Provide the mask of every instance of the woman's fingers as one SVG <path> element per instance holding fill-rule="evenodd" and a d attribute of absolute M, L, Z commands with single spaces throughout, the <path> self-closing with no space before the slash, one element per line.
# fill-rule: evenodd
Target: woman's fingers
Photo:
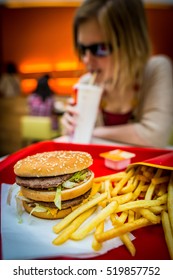
<path fill-rule="evenodd" d="M 71 116 L 69 114 L 65 113 L 65 114 L 61 121 L 62 130 L 62 134 L 68 134 L 68 135 L 72 133 L 74 130 L 73 120 Z"/>
<path fill-rule="evenodd" d="M 65 114 L 64 115 L 61 120 L 62 134 L 65 135 L 63 134 L 67 134 L 69 135 L 73 133 L 75 128 L 78 114 L 74 107 L 75 106 L 67 105 Z"/>

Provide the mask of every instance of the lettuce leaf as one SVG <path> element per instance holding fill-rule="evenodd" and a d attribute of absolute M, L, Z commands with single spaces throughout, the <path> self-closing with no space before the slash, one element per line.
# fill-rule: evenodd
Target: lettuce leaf
<path fill-rule="evenodd" d="M 15 182 L 13 185 L 11 185 L 8 191 L 7 200 L 7 204 L 10 205 L 11 205 L 12 194 L 14 190 L 18 188 L 18 186 Z"/>
<path fill-rule="evenodd" d="M 88 172 L 87 168 L 86 170 L 79 171 L 73 174 L 71 178 L 70 177 L 69 181 L 74 182 L 79 182 L 85 180 L 87 176 Z"/>
<path fill-rule="evenodd" d="M 37 203 L 34 204 L 37 206 L 34 207 L 30 213 L 31 216 L 33 212 L 39 212 L 37 213 L 42 212 L 47 212 L 47 208 L 43 206 L 41 206 Z"/>
<path fill-rule="evenodd" d="M 68 189 L 72 188 L 78 184 L 74 182 L 72 182 L 69 180 L 67 181 L 65 181 L 62 185 L 63 188 L 70 188 Z"/>
<path fill-rule="evenodd" d="M 56 192 L 54 202 L 56 206 L 60 211 L 61 209 L 61 186 L 58 186 Z"/>
<path fill-rule="evenodd" d="M 18 223 L 23 223 L 22 215 L 24 211 L 23 208 L 23 204 L 21 199 L 17 196 L 15 197 L 16 201 L 16 207 L 17 213 Z"/>

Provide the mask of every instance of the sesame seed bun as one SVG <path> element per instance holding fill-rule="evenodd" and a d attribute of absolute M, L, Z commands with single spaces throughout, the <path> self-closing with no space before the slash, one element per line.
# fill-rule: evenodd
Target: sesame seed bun
<path fill-rule="evenodd" d="M 58 176 L 60 175 L 73 173 L 84 169 L 87 168 L 92 165 L 93 161 L 93 160 L 90 154 L 85 152 L 77 151 L 52 151 L 54 152 L 50 152 L 38 153 L 34 155 L 30 156 L 29 156 L 17 162 L 14 167 L 14 172 L 17 176 L 24 177 L 45 177 Z"/>

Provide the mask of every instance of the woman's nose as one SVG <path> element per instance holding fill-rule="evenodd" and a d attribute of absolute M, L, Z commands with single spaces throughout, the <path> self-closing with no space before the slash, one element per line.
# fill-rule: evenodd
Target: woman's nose
<path fill-rule="evenodd" d="M 94 57 L 90 51 L 91 50 L 86 50 L 85 53 L 82 58 L 83 59 L 83 63 L 86 64 L 87 64 L 93 61 L 94 59 Z"/>

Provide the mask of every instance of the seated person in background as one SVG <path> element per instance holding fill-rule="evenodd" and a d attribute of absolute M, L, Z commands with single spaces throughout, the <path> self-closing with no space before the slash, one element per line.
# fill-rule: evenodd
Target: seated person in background
<path fill-rule="evenodd" d="M 0 78 L 0 92 L 2 97 L 14 97 L 19 96 L 21 92 L 20 81 L 20 77 L 15 64 L 10 62 L 8 63 L 7 63 L 5 71 Z"/>
<path fill-rule="evenodd" d="M 50 77 L 48 76 L 50 75 L 43 75 L 45 76 L 41 77 L 38 81 L 37 87 L 33 93 L 28 97 L 28 104 L 29 114 L 33 116 L 50 116 L 52 120 L 52 127 L 53 129 L 57 129 L 57 118 L 54 114 L 54 103 L 55 101 L 53 92 L 49 86 L 48 82 Z"/>
<path fill-rule="evenodd" d="M 167 145 L 170 135 L 173 123 L 173 95 L 172 72 L 172 64 L 168 57 L 159 55 L 155 56 L 151 56 L 151 46 L 147 26 L 145 11 L 141 0 L 85 0 L 78 9 L 74 18 L 73 32 L 76 51 L 89 72 L 81 78 L 79 83 L 89 83 L 92 74 L 97 73 L 95 84 L 102 86 L 104 90 L 99 112 L 102 122 L 96 126 L 93 132 L 93 136 L 108 140 L 143 146 L 150 146 L 163 147 Z M 78 114 L 73 105 L 69 104 L 67 110 L 62 119 L 63 135 L 71 135 L 75 128 Z"/>

